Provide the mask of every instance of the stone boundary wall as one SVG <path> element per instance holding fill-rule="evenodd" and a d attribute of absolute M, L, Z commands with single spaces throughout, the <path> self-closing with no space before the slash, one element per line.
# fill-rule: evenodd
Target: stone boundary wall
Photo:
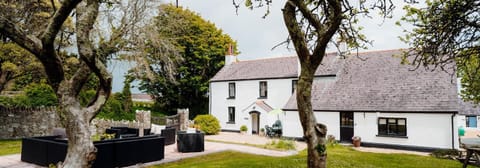
<path fill-rule="evenodd" d="M 56 107 L 36 107 L 28 108 L 20 107 L 10 108 L 0 107 L 0 139 L 17 139 L 25 137 L 40 136 L 51 135 L 53 128 L 61 127 L 60 121 L 58 116 L 56 112 Z"/>
<path fill-rule="evenodd" d="M 144 127 L 142 128 L 147 129 L 151 128 L 151 112 L 149 111 L 144 111 L 138 110 L 140 111 L 136 111 L 136 120 L 134 121 L 124 120 L 118 121 L 114 120 L 96 119 L 92 120 L 91 124 L 90 125 L 90 130 L 92 134 L 103 134 L 107 128 L 114 127 L 122 127 L 139 128 Z"/>

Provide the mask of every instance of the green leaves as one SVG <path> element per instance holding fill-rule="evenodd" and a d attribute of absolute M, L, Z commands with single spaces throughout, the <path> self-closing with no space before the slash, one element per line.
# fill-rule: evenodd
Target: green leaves
<path fill-rule="evenodd" d="M 415 26 L 412 30 L 404 30 L 407 34 L 399 39 L 411 46 L 411 51 L 405 53 L 404 57 L 411 57 L 412 64 L 425 66 L 427 68 L 432 67 L 449 70 L 454 62 L 458 68 L 457 75 L 463 79 L 461 80 L 463 89 L 460 93 L 464 99 L 476 102 L 480 102 L 480 92 L 476 90 L 480 89 L 480 76 L 477 72 L 480 67 L 478 62 L 480 49 L 479 43 L 480 35 L 480 25 L 477 20 L 480 20 L 480 1 L 476 0 L 430 0 L 426 2 L 427 8 L 419 8 L 412 6 L 405 6 L 404 9 L 407 12 L 405 16 L 401 18 L 401 22 L 406 22 Z M 402 25 L 398 22 L 397 25 Z"/>
<path fill-rule="evenodd" d="M 182 57 L 170 55 L 167 58 L 176 59 L 180 59 L 183 61 L 178 61 L 174 70 L 173 79 L 170 79 L 168 75 L 169 69 L 165 68 L 167 63 L 164 57 L 157 57 L 154 50 L 147 50 L 147 63 L 154 75 L 154 80 L 141 77 L 140 89 L 145 91 L 157 97 L 156 101 L 162 104 L 160 111 L 170 112 L 174 113 L 176 108 L 185 107 L 190 108 L 193 113 L 192 115 L 206 113 L 208 109 L 208 100 L 206 96 L 208 89 L 208 82 L 220 69 L 224 64 L 224 56 L 230 44 L 236 47 L 236 42 L 232 40 L 229 36 L 225 34 L 212 23 L 203 19 L 197 14 L 187 9 L 177 8 L 170 5 L 162 5 L 158 15 L 152 24 L 152 30 L 156 31 L 154 39 L 160 39 L 165 40 L 172 44 Z"/>

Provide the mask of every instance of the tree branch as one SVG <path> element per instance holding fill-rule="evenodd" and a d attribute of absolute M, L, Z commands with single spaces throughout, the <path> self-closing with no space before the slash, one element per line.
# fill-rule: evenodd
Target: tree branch
<path fill-rule="evenodd" d="M 308 56 L 309 57 L 310 53 L 306 44 L 305 42 L 304 44 L 305 38 L 304 34 L 302 31 L 297 22 L 298 22 L 296 16 L 296 7 L 295 3 L 290 0 L 285 3 L 285 5 L 283 11 L 283 15 L 285 24 L 289 33 L 289 35 L 293 43 L 298 56 L 301 60 L 306 60 Z"/>
<path fill-rule="evenodd" d="M 313 60 L 315 64 L 320 64 L 323 58 L 323 55 L 328 44 L 330 40 L 338 29 L 340 25 L 343 18 L 341 8 L 341 4 L 339 0 L 328 0 L 328 4 L 329 6 L 328 8 L 333 10 L 333 14 L 328 17 L 327 20 L 326 26 L 327 24 L 326 30 L 322 31 L 323 33 L 319 34 L 317 38 L 317 42 L 318 42 L 314 50 L 312 56 L 313 54 L 312 62 Z"/>
<path fill-rule="evenodd" d="M 37 37 L 29 35 L 24 31 L 20 30 L 19 27 L 9 20 L 3 16 L 0 16 L 0 34 L 6 36 L 16 43 L 30 52 L 35 55 L 39 55 L 40 52 L 42 47 L 42 43 L 41 42 Z"/>
<path fill-rule="evenodd" d="M 99 88 L 93 102 L 93 104 L 87 107 L 87 119 L 91 120 L 98 112 L 99 110 L 109 97 L 111 90 L 111 82 L 112 78 L 101 59 L 98 56 L 94 48 L 94 47 L 89 39 L 91 31 L 98 15 L 99 9 L 99 4 L 94 0 L 87 0 L 87 2 L 81 3 L 77 8 L 77 44 L 81 60 L 85 62 L 88 66 L 91 71 L 99 78 Z"/>
<path fill-rule="evenodd" d="M 73 10 L 82 0 L 64 0 L 61 6 L 50 21 L 49 25 L 48 25 L 46 30 L 41 36 L 42 43 L 46 46 L 50 46 L 51 45 L 53 49 L 53 45 L 55 38 L 63 24 Z"/>

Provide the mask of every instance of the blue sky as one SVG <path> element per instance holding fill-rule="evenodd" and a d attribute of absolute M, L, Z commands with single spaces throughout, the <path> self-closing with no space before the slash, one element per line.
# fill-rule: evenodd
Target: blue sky
<path fill-rule="evenodd" d="M 180 5 L 198 13 L 205 19 L 210 21 L 238 42 L 238 48 L 241 53 L 237 56 L 239 60 L 249 60 L 253 59 L 296 55 L 293 50 L 288 50 L 285 46 L 281 46 L 271 51 L 273 47 L 286 39 L 288 34 L 283 22 L 283 18 L 281 12 L 281 8 L 286 0 L 278 0 L 274 1 L 270 9 L 270 13 L 265 20 L 261 17 L 266 13 L 264 8 L 249 10 L 244 7 L 240 8 L 237 14 L 231 0 L 178 0 Z M 379 50 L 403 48 L 409 47 L 397 38 L 403 35 L 403 28 L 395 25 L 395 22 L 399 20 L 405 13 L 402 8 L 406 4 L 401 0 L 392 0 L 397 6 L 391 19 L 384 20 L 376 15 L 372 18 L 365 18 L 361 19 L 360 25 L 364 27 L 363 32 L 369 40 L 373 40 L 373 45 L 367 50 Z M 115 63 L 111 70 L 114 75 L 113 90 L 115 92 L 121 91 L 124 79 L 122 74 L 126 73 L 130 65 L 127 63 Z M 163 0 L 162 3 L 175 3 L 175 0 Z M 138 89 L 133 88 L 131 92 L 138 93 Z M 335 48 L 329 48 L 328 51 L 335 51 Z M 243 0 L 235 0 L 239 2 L 243 2 Z"/>

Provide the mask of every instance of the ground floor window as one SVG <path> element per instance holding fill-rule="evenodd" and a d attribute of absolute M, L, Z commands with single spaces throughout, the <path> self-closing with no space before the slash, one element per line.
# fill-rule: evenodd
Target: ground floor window
<path fill-rule="evenodd" d="M 476 128 L 477 126 L 477 117 L 475 116 L 466 116 L 466 126 L 468 127 L 472 127 Z"/>
<path fill-rule="evenodd" d="M 228 107 L 228 123 L 235 123 L 235 107 Z"/>
<path fill-rule="evenodd" d="M 391 136 L 406 136 L 406 127 L 407 121 L 406 123 L 406 118 L 378 118 L 378 135 Z"/>

